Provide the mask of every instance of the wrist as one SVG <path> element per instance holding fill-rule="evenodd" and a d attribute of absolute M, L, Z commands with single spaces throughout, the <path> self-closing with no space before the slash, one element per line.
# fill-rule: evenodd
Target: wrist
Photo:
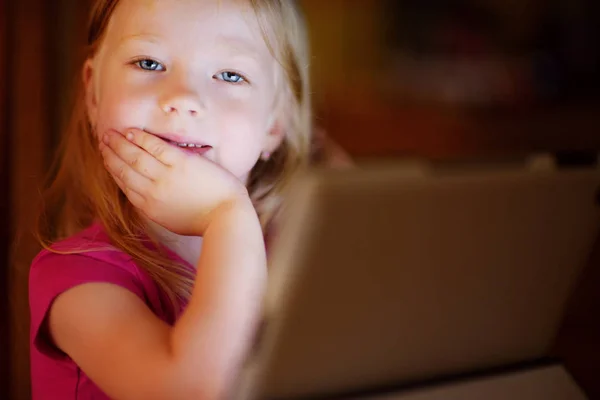
<path fill-rule="evenodd" d="M 202 219 L 198 230 L 204 234 L 212 226 L 235 223 L 236 221 L 240 222 L 245 221 L 249 222 L 254 220 L 258 221 L 258 217 L 255 209 L 248 195 L 239 194 L 240 195 L 222 202 L 212 210 L 210 212 L 206 217 Z"/>
<path fill-rule="evenodd" d="M 225 203 L 215 209 L 209 220 L 203 235 L 204 239 L 203 245 L 206 246 L 217 243 L 221 246 L 225 246 L 230 249 L 237 249 L 243 253 L 260 255 L 261 259 L 265 257 L 264 253 L 265 249 L 264 237 L 259 219 L 255 209 L 249 198 L 239 201 L 234 201 Z"/>

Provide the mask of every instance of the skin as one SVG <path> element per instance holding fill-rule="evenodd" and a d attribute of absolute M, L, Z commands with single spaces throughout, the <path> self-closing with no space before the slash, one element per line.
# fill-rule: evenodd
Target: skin
<path fill-rule="evenodd" d="M 137 128 L 181 142 L 211 145 L 211 149 L 203 156 L 231 173 L 245 184 L 249 173 L 262 153 L 271 153 L 281 144 L 283 120 L 278 114 L 279 105 L 275 103 L 280 77 L 280 71 L 267 46 L 252 11 L 241 1 L 210 1 L 178 0 L 161 1 L 141 0 L 127 0 L 121 2 L 111 20 L 101 47 L 95 57 L 87 62 L 84 69 L 84 79 L 88 94 L 87 98 L 89 118 L 100 138 L 114 131 L 124 134 L 129 128 Z M 174 250 L 190 263 L 195 264 L 200 252 L 202 240 L 198 237 L 183 236 L 153 222 L 151 217 L 148 225 L 163 239 L 163 243 Z M 124 171 L 115 171 L 115 176 L 122 175 Z M 192 177 L 188 182 L 200 180 Z"/>
<path fill-rule="evenodd" d="M 147 216 L 149 223 L 184 249 L 189 249 L 188 259 L 193 259 L 202 239 L 202 251 L 197 263 L 198 275 L 190 303 L 173 328 L 157 318 L 140 299 L 125 289 L 110 284 L 96 283 L 80 285 L 63 293 L 55 301 L 49 313 L 49 330 L 55 345 L 72 358 L 99 387 L 113 399 L 213 399 L 223 397 L 231 385 L 256 325 L 266 274 L 266 258 L 260 225 L 245 188 L 248 173 L 263 151 L 273 152 L 280 143 L 282 136 L 275 102 L 279 73 L 249 9 L 241 1 L 213 0 L 123 0 L 117 7 L 97 56 L 85 63 L 84 73 L 90 122 L 95 126 L 106 167 L 134 206 Z M 178 135 L 179 140 L 209 144 L 213 147 L 202 156 L 191 154 L 157 136 L 164 134 Z"/>

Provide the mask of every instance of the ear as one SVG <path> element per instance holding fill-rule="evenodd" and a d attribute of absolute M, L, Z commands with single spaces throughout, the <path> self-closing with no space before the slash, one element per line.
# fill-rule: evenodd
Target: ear
<path fill-rule="evenodd" d="M 277 150 L 283 141 L 285 134 L 285 125 L 281 119 L 273 117 L 269 124 L 267 136 L 263 148 L 263 152 L 272 154 Z"/>
<path fill-rule="evenodd" d="M 90 124 L 91 124 L 93 128 L 96 124 L 97 116 L 97 104 L 95 83 L 94 74 L 94 64 L 92 59 L 87 59 L 84 65 L 82 72 L 82 78 L 83 80 L 86 108 Z"/>

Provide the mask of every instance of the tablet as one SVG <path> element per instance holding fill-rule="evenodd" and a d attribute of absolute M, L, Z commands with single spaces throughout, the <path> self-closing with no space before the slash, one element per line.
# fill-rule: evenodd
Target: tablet
<path fill-rule="evenodd" d="M 543 359 L 554 342 L 569 296 L 586 261 L 599 228 L 598 191 L 600 187 L 600 169 L 593 167 L 564 169 L 546 168 L 546 164 L 451 167 L 437 167 L 425 164 L 388 164 L 362 166 L 346 171 L 314 170 L 299 179 L 285 208 L 280 231 L 272 246 L 264 325 L 257 344 L 247 359 L 236 394 L 238 398 L 255 399 L 343 398 L 381 388 L 406 385 Z"/>

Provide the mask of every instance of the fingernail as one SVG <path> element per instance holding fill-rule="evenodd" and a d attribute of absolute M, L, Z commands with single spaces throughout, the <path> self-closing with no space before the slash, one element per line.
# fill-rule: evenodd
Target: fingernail
<path fill-rule="evenodd" d="M 107 134 L 103 135 L 102 141 L 106 144 L 110 143 L 109 142 L 109 138 Z"/>
<path fill-rule="evenodd" d="M 130 132 L 127 132 L 126 137 L 128 140 L 133 141 L 134 137 L 134 135 L 132 131 L 128 131 Z"/>

